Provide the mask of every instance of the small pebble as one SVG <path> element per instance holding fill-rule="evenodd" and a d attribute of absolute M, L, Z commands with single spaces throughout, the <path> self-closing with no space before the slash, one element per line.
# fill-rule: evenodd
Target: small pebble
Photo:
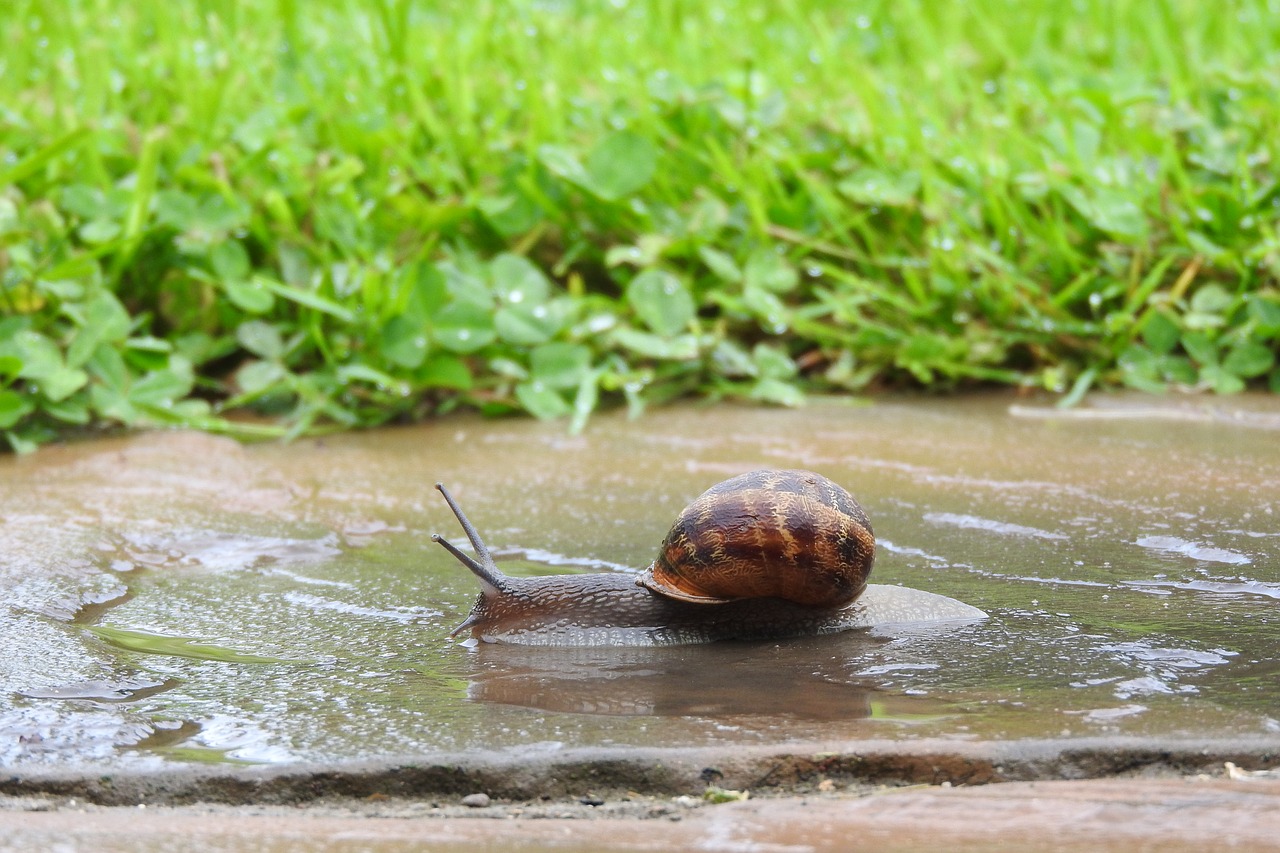
<path fill-rule="evenodd" d="M 590 795 L 586 795 L 578 799 L 580 804 L 588 806 L 599 806 L 604 805 L 605 801 L 604 799 Z"/>
<path fill-rule="evenodd" d="M 461 803 L 465 806 L 473 808 L 481 808 L 489 806 L 491 802 L 490 796 L 485 793 L 473 793 L 462 798 Z"/>
<path fill-rule="evenodd" d="M 1280 768 L 1256 770 L 1248 770 L 1240 768 L 1232 762 L 1225 762 L 1224 766 L 1226 771 L 1227 778 L 1234 780 L 1247 780 L 1263 778 L 1273 778 L 1280 777 Z"/>

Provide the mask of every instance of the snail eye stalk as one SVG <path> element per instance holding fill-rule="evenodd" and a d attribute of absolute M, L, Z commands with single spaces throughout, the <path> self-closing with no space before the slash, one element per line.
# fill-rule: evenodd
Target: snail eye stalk
<path fill-rule="evenodd" d="M 512 581 L 498 569 L 490 552 L 477 531 L 443 483 L 436 483 L 436 487 L 441 493 L 466 534 L 479 559 L 477 560 L 464 553 L 441 535 L 433 534 L 431 538 L 443 547 L 479 578 L 486 589 L 486 593 L 498 594 L 510 591 Z"/>

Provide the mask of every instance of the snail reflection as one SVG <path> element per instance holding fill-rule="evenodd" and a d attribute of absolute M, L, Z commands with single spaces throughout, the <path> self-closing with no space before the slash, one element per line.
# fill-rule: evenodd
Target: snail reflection
<path fill-rule="evenodd" d="M 869 518 L 850 493 L 829 479 L 809 471 L 761 470 L 734 477 L 707 490 L 679 515 L 653 564 L 637 578 L 621 572 L 518 578 L 502 574 L 480 535 L 443 484 L 437 485 L 475 550 L 474 559 L 437 534 L 432 536 L 480 580 L 481 594 L 467 619 L 455 630 L 488 642 L 552 646 L 665 646 L 738 639 L 780 639 L 827 634 L 888 624 L 974 620 L 986 617 L 980 610 L 939 595 L 901 587 L 867 584 L 876 550 Z"/>
<path fill-rule="evenodd" d="M 506 644 L 480 644 L 475 650 L 475 664 L 467 694 L 472 701 L 518 706 L 547 712 L 623 716 L 701 717 L 730 725 L 736 720 L 755 726 L 766 720 L 826 723 L 880 717 L 914 717 L 952 712 L 940 700 L 884 691 L 845 674 L 844 659 L 871 653 L 888 640 L 867 635 L 843 639 L 838 654 L 818 639 L 784 643 L 721 643 L 692 649 L 673 647 L 531 647 Z"/>

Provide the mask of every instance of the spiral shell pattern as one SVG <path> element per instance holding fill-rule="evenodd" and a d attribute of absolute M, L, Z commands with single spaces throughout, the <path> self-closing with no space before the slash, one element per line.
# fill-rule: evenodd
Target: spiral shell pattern
<path fill-rule="evenodd" d="M 798 470 L 758 470 L 729 479 L 707 490 L 682 512 L 664 540 L 657 558 L 636 582 L 650 590 L 676 600 L 703 603 L 721 603 L 740 599 L 774 597 L 813 607 L 840 607 L 853 601 L 864 591 L 875 556 L 875 537 L 866 514 L 848 491 L 817 473 Z"/>

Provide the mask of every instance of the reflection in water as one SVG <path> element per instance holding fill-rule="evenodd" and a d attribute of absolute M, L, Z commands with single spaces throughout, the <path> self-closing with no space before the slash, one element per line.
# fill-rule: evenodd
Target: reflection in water
<path fill-rule="evenodd" d="M 320 562 L 340 554 L 335 535 L 331 534 L 319 539 L 253 535 L 242 531 L 226 532 L 196 528 L 158 531 L 129 531 L 122 535 L 119 558 L 113 566 L 118 570 L 136 565 L 156 569 L 198 566 L 213 572 L 227 572 L 268 565 L 292 565 Z"/>
<path fill-rule="evenodd" d="M 983 530 L 998 534 L 1059 540 L 1064 540 L 1070 538 L 1062 534 L 1024 525 L 984 518 L 972 515 L 942 512 L 928 512 L 923 515 L 924 520 L 941 525 L 949 525 L 960 528 Z"/>
<path fill-rule="evenodd" d="M 1169 581 L 1128 581 L 1127 585 L 1140 590 L 1163 593 L 1170 589 L 1185 590 L 1212 593 L 1224 596 L 1260 596 L 1275 599 L 1280 598 L 1280 584 L 1270 583 L 1247 579 L 1238 580 L 1196 580 L 1183 582 Z"/>
<path fill-rule="evenodd" d="M 22 691 L 17 694 L 28 698 L 51 699 L 79 699 L 110 703 L 138 701 L 177 687 L 182 682 L 174 678 L 160 680 L 138 676 L 110 681 L 96 680 L 79 682 L 60 686 Z"/>
<path fill-rule="evenodd" d="M 811 721 L 853 720 L 878 715 L 938 713 L 940 704 L 883 692 L 867 683 L 823 671 L 830 668 L 831 647 L 793 642 L 785 644 L 733 643 L 686 647 L 533 648 L 482 643 L 475 651 L 478 665 L 467 694 L 474 701 L 520 706 L 553 712 L 622 716 L 699 716 L 719 719 L 778 717 Z M 886 641 L 863 635 L 857 644 L 870 651 Z"/>
<path fill-rule="evenodd" d="M 169 758 L 206 763 L 227 761 L 244 764 L 285 763 L 298 760 L 284 745 L 275 742 L 274 735 L 252 721 L 225 714 L 214 714 L 207 718 L 196 720 L 174 720 L 156 721 L 146 736 L 128 746 L 139 753 L 155 753 Z"/>
<path fill-rule="evenodd" d="M 392 620 L 403 623 L 412 623 L 424 618 L 443 615 L 441 610 L 431 608 L 402 606 L 393 608 L 380 608 L 361 606 L 347 602 L 299 592 L 286 592 L 282 597 L 289 602 L 317 612 L 334 612 L 348 616 L 367 617 Z"/>
<path fill-rule="evenodd" d="M 0 766 L 11 767 L 21 764 L 65 765 L 113 758 L 119 749 L 138 743 L 153 731 L 154 725 L 127 704 L 113 704 L 53 702 L 0 710 Z"/>
<path fill-rule="evenodd" d="M 112 645 L 128 651 L 195 659 L 250 664 L 283 663 L 281 659 L 251 654 L 193 638 L 105 626 L 91 626 L 87 630 Z"/>
<path fill-rule="evenodd" d="M 1135 544 L 1148 549 L 1186 556 L 1199 561 L 1240 565 L 1246 565 L 1252 562 L 1248 556 L 1235 550 L 1215 547 L 1204 543 L 1191 541 L 1179 537 L 1163 535 L 1159 536 L 1144 536 L 1137 539 Z"/>

